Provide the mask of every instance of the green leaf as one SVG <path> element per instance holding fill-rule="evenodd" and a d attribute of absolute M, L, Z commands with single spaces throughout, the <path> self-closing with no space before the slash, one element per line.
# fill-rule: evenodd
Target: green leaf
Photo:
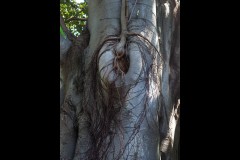
<path fill-rule="evenodd" d="M 60 27 L 60 35 L 61 35 L 66 39 L 67 38 L 66 35 L 62 29 L 61 25 Z"/>

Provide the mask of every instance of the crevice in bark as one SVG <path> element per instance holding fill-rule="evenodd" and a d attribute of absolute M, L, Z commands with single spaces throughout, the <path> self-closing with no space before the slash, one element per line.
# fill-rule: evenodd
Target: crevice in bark
<path fill-rule="evenodd" d="M 60 111 L 61 118 L 60 122 L 61 126 L 60 131 L 61 129 L 60 135 L 61 133 L 60 142 L 60 156 L 62 160 L 69 159 L 71 156 L 71 160 L 74 156 L 75 148 L 77 149 L 76 143 L 79 137 L 79 131 L 78 126 L 79 118 L 78 111 L 80 107 L 75 102 L 80 100 L 81 103 L 81 98 L 83 93 L 84 77 L 83 59 L 83 55 L 84 51 L 88 45 L 90 37 L 89 32 L 86 28 L 80 36 L 76 37 L 72 39 L 72 46 L 70 47 L 63 60 L 61 61 L 60 66 L 62 77 L 62 81 L 63 85 L 62 88 L 64 92 L 62 97 L 63 99 L 63 104 Z M 60 21 L 65 33 L 69 33 L 68 37 L 71 36 L 66 27 L 65 24 Z M 61 16 L 60 19 L 61 21 Z"/>
<path fill-rule="evenodd" d="M 175 154 L 180 151 L 178 151 L 179 135 L 179 130 L 174 129 L 179 127 L 179 118 L 180 114 L 179 113 L 174 117 L 170 111 L 179 110 L 179 109 L 174 108 L 179 105 L 178 100 L 180 100 L 180 39 L 180 24 L 179 26 L 180 20 L 180 0 L 166 0 L 162 1 L 157 1 L 158 13 L 160 15 L 158 19 L 158 26 L 161 43 L 160 42 L 161 50 L 163 54 L 165 62 L 164 69 L 163 79 L 166 80 L 162 83 L 165 85 L 165 90 L 162 91 L 166 92 L 162 95 L 163 102 L 162 103 L 162 109 L 160 125 L 161 139 L 161 144 L 162 160 L 173 160 L 177 159 Z M 174 138 L 174 137 L 176 137 L 176 142 Z"/>
<path fill-rule="evenodd" d="M 82 61 L 84 50 L 88 45 L 90 36 L 88 30 L 84 30 L 81 35 L 80 35 L 74 40 L 72 45 L 68 51 L 65 58 L 64 62 L 62 62 L 60 67 L 62 68 L 63 78 L 64 90 L 68 91 L 67 90 L 67 85 L 71 78 L 73 78 L 73 75 L 77 74 L 80 78 L 83 71 L 79 71 L 83 69 L 84 68 L 78 66 L 83 63 Z M 81 86 L 80 84 L 78 88 Z"/>

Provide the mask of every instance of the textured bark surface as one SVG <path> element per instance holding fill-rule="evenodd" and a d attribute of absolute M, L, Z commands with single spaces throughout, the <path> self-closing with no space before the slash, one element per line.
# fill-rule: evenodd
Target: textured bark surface
<path fill-rule="evenodd" d="M 169 160 L 173 160 L 177 159 L 178 155 L 176 155 L 178 152 L 178 146 L 180 131 L 179 133 L 179 120 L 178 122 L 180 103 L 180 0 L 167 0 L 163 1 L 157 1 L 157 11 L 159 15 L 157 19 L 158 25 L 158 30 L 160 37 L 160 46 L 164 61 L 163 71 L 162 78 L 162 87 L 161 85 L 162 93 L 162 108 L 160 126 L 160 131 L 162 139 L 161 144 L 161 150 L 163 153 L 163 159 Z M 177 127 L 178 129 L 174 129 Z"/>
<path fill-rule="evenodd" d="M 110 160 L 117 159 L 154 160 L 177 160 L 179 155 L 179 119 L 180 97 L 180 7 L 180 1 L 166 0 L 99 0 L 100 1 L 89 0 L 88 3 L 88 26 L 85 30 L 82 35 L 75 39 L 68 35 L 67 39 L 60 38 L 60 59 L 61 63 L 60 70 L 61 75 L 60 96 L 61 115 L 60 152 L 61 159 L 72 159 L 77 160 L 84 159 L 95 160 L 106 159 Z"/>

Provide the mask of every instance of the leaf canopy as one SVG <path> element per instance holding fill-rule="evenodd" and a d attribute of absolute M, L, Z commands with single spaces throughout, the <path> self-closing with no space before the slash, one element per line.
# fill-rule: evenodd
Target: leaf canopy
<path fill-rule="evenodd" d="M 86 24 L 86 21 L 80 20 L 78 19 L 81 18 L 87 18 L 88 13 L 87 4 L 86 0 L 85 1 L 81 3 L 77 3 L 76 0 L 60 0 L 60 12 L 68 29 L 76 36 L 80 35 L 82 31 Z M 60 31 L 61 33 L 61 29 L 60 27 Z"/>

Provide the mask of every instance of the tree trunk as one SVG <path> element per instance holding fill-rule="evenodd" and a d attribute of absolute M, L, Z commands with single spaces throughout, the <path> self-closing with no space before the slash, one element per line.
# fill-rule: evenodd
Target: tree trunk
<path fill-rule="evenodd" d="M 180 79 L 180 63 L 179 59 L 180 53 L 180 8 L 180 1 L 166 0 L 101 0 L 97 1 L 89 0 L 88 5 L 88 25 L 84 32 L 77 38 L 73 38 L 66 30 L 67 38 L 60 37 L 60 71 L 61 75 L 60 98 L 61 112 L 60 153 L 61 159 L 71 159 L 78 160 L 83 159 L 96 160 L 105 159 L 109 160 L 118 159 L 157 160 L 174 160 L 178 159 L 179 137 Z"/>

